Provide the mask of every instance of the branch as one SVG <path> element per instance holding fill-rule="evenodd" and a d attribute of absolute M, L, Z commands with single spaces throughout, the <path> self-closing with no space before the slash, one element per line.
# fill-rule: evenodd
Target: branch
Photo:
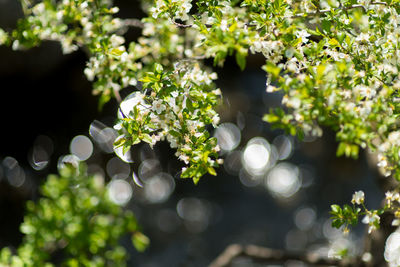
<path fill-rule="evenodd" d="M 284 262 L 288 260 L 297 260 L 307 264 L 313 265 L 326 266 L 354 266 L 354 262 L 346 262 L 343 260 L 339 260 L 324 258 L 316 254 L 312 253 L 304 253 L 298 254 L 292 253 L 282 250 L 273 249 L 252 245 L 247 245 L 243 246 L 238 244 L 232 244 L 227 247 L 224 252 L 217 257 L 208 267 L 224 267 L 229 266 L 235 258 L 240 257 L 248 257 L 253 259 L 256 261 L 265 263 L 280 262 Z"/>
<path fill-rule="evenodd" d="M 182 29 L 189 28 L 190 28 L 194 26 L 194 24 L 184 24 L 176 22 L 174 19 L 170 19 L 173 24 L 179 28 L 184 28 Z M 209 24 L 203 24 L 207 27 L 205 28 L 210 28 L 213 26 Z"/>
<path fill-rule="evenodd" d="M 131 27 L 144 28 L 144 23 L 140 21 L 142 20 L 136 19 L 125 19 L 121 22 L 123 22 L 123 26 Z"/>
<path fill-rule="evenodd" d="M 288 17 L 293 19 L 296 18 L 302 18 L 311 17 L 317 15 L 331 12 L 332 10 L 332 9 L 323 9 L 324 10 L 319 10 L 307 13 L 301 13 Z M 336 11 L 338 10 L 342 10 L 346 11 L 352 9 L 359 8 L 363 8 L 366 12 L 367 8 L 364 5 L 360 4 L 353 4 L 355 5 L 345 6 L 340 6 L 338 7 L 333 9 L 334 10 Z M 184 24 L 176 22 L 174 19 L 170 19 L 172 23 L 179 28 L 190 28 L 194 26 L 194 24 Z M 387 6 L 388 4 L 385 2 L 375 1 L 368 4 L 371 5 L 383 5 Z M 204 25 L 208 28 L 209 28 L 213 25 L 206 25 L 208 24 Z M 142 26 L 143 28 L 143 23 Z M 250 25 L 245 25 L 248 26 Z"/>
<path fill-rule="evenodd" d="M 193 24 L 183 24 L 179 23 L 172 19 L 171 18 L 172 23 L 178 27 L 179 28 L 188 28 L 193 27 Z"/>
<path fill-rule="evenodd" d="M 319 10 L 312 12 L 306 13 L 302 13 L 289 17 L 292 18 L 300 18 L 309 17 L 325 13 L 327 13 L 331 12 L 332 9 L 322 9 L 324 10 Z M 346 11 L 352 9 L 358 8 L 362 8 L 366 11 L 366 7 L 364 5 L 360 4 L 353 4 L 355 5 L 345 6 L 340 6 L 332 10 L 342 10 Z M 370 5 L 387 5 L 387 3 L 385 2 L 374 1 L 376 2 L 371 2 Z"/>

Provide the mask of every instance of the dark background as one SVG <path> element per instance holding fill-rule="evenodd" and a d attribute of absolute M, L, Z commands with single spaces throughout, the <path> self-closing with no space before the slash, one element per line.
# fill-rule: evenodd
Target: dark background
<path fill-rule="evenodd" d="M 275 198 L 263 185 L 251 187 L 243 185 L 237 175 L 231 175 L 223 168 L 219 168 L 217 177 L 205 176 L 196 187 L 191 181 L 175 179 L 175 192 L 163 203 L 150 204 L 140 199 L 140 190 L 135 186 L 133 199 L 125 207 L 135 212 L 145 232 L 151 239 L 151 246 L 145 253 L 136 253 L 130 245 L 130 266 L 206 266 L 231 243 L 251 244 L 297 251 L 317 251 L 326 256 L 331 245 L 341 238 L 329 226 L 329 210 L 331 204 L 349 203 L 354 190 L 365 190 L 367 197 L 367 204 L 371 207 L 378 207 L 382 194 L 376 184 L 377 171 L 368 165 L 365 154 L 361 153 L 359 161 L 335 157 L 336 144 L 334 134 L 325 129 L 323 138 L 301 143 L 294 139 L 294 150 L 292 156 L 285 161 L 298 166 L 302 174 L 302 188 L 290 199 Z M 45 41 L 41 46 L 27 51 L 14 51 L 6 47 L 0 47 L 0 82 L 1 86 L 0 111 L 1 125 L 0 152 L 0 196 L 0 246 L 18 246 L 22 238 L 18 228 L 23 219 L 25 201 L 39 198 L 38 187 L 44 180 L 47 174 L 57 172 L 57 158 L 69 153 L 69 143 L 75 135 L 89 135 L 88 129 L 93 120 L 99 120 L 108 126 L 112 125 L 118 106 L 112 99 L 100 113 L 97 108 L 97 98 L 91 94 L 91 84 L 86 79 L 83 73 L 87 56 L 81 51 L 63 56 L 59 44 Z M 232 59 L 228 59 L 223 69 L 216 69 L 220 78 L 218 84 L 225 96 L 221 112 L 222 122 L 231 122 L 242 126 L 241 141 L 237 151 L 243 149 L 250 138 L 257 136 L 263 137 L 270 142 L 283 133 L 278 130 L 271 130 L 270 126 L 261 119 L 271 106 L 279 105 L 280 94 L 266 95 L 265 90 L 265 74 L 261 71 L 262 59 L 256 56 L 251 56 L 246 71 L 241 72 Z M 28 156 L 35 141 L 41 134 L 51 138 L 54 147 L 48 166 L 38 172 L 29 165 Z M 137 146 L 137 153 L 148 153 L 159 160 L 162 170 L 176 176 L 178 164 L 167 144 L 159 144 L 153 153 L 143 146 Z M 9 31 L 15 27 L 16 21 L 22 14 L 17 0 L 0 0 L 0 27 Z M 14 158 L 25 172 L 26 180 L 23 185 L 15 187 L 6 179 L 4 161 L 8 157 Z M 181 199 L 192 199 L 193 209 L 200 210 L 200 222 L 189 222 L 177 215 L 177 205 Z M 316 216 L 308 229 L 299 229 L 295 222 L 295 215 L 305 208 L 312 210 Z M 117 1 L 122 17 L 140 17 L 137 2 Z M 104 153 L 96 147 L 95 154 L 88 161 L 104 166 L 113 155 Z M 360 246 L 363 227 L 359 227 L 347 239 L 352 246 Z M 138 30 L 130 30 L 126 36 L 128 41 L 137 38 Z M 130 166 L 135 173 L 140 165 L 140 160 Z M 252 266 L 251 262 L 241 261 L 238 266 Z M 161 223 L 157 218 L 163 218 Z"/>

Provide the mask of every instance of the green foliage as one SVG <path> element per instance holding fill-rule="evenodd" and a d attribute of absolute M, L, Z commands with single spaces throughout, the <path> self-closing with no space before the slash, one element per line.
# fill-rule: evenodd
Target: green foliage
<path fill-rule="evenodd" d="M 107 188 L 102 177 L 87 175 L 85 163 L 66 163 L 60 170 L 60 175 L 50 175 L 41 188 L 42 196 L 36 204 L 30 200 L 27 204 L 27 209 L 24 221 L 21 226 L 21 232 L 25 234 L 22 244 L 17 250 L 17 254 L 13 255 L 7 247 L 0 251 L 0 266 L 94 266 L 125 266 L 127 257 L 125 249 L 118 243 L 123 235 L 131 235 L 133 244 L 137 250 L 142 251 L 147 247 L 149 241 L 139 230 L 135 217 L 131 212 L 124 210 L 108 198 Z"/>
<path fill-rule="evenodd" d="M 358 217 L 360 213 L 361 209 L 360 208 L 352 207 L 346 204 L 343 208 L 337 205 L 332 205 L 331 208 L 332 209 L 331 213 L 333 221 L 332 222 L 332 226 L 336 228 L 340 228 L 343 225 L 350 225 L 355 226 L 358 222 Z"/>
<path fill-rule="evenodd" d="M 336 131 L 339 144 L 337 155 L 357 158 L 360 148 L 378 149 L 381 167 L 387 176 L 394 172 L 395 177 L 400 177 L 398 154 L 398 149 L 391 149 L 396 143 L 392 137 L 399 135 L 396 122 L 399 108 L 397 98 L 399 83 L 397 64 L 398 60 L 397 40 L 399 3 L 395 1 L 378 2 L 342 1 L 340 5 L 330 1 L 315 2 L 311 1 L 196 1 L 197 14 L 193 14 L 192 2 L 188 0 L 144 2 L 144 10 L 149 15 L 140 21 L 135 19 L 122 20 L 112 16 L 119 11 L 110 1 L 52 1 L 48 0 L 34 5 L 25 1 L 23 6 L 26 17 L 20 21 L 16 30 L 11 33 L 0 32 L 0 43 L 12 44 L 15 49 L 37 45 L 43 40 L 55 40 L 61 42 L 64 53 L 72 52 L 80 47 L 87 49 L 90 58 L 84 73 L 94 84 L 94 93 L 101 94 L 100 107 L 112 97 L 119 97 L 118 91 L 122 88 L 135 85 L 139 79 L 145 86 L 137 92 L 144 95 L 141 105 L 147 107 L 148 113 L 131 105 L 132 118 L 129 111 L 117 126 L 121 135 L 115 147 L 123 146 L 125 153 L 133 145 L 143 141 L 154 145 L 156 141 L 166 138 L 173 148 L 177 148 L 177 156 L 188 165 L 183 171 L 183 177 L 191 177 L 196 181 L 205 173 L 215 173 L 218 149 L 208 149 L 216 142 L 209 139 L 204 129 L 209 124 L 218 125 L 218 116 L 215 111 L 219 90 L 215 90 L 213 82 L 216 77 L 201 61 L 212 57 L 215 65 L 222 66 L 227 56 L 234 55 L 240 68 L 244 70 L 248 53 L 261 53 L 267 62 L 263 68 L 267 74 L 267 92 L 282 91 L 284 95 L 282 103 L 286 108 L 267 115 L 264 119 L 300 138 L 305 135 L 322 136 L 321 126 L 327 126 Z M 142 27 L 142 37 L 126 45 L 122 35 L 128 26 Z M 187 120 L 198 123 L 194 130 L 184 124 Z M 142 113 L 146 113 L 141 122 L 134 122 Z M 171 120 L 182 122 L 171 126 Z M 154 109 L 153 103 L 164 110 Z M 173 98 L 177 103 L 170 104 Z"/>
<path fill-rule="evenodd" d="M 274 110 L 264 116 L 264 120 L 298 137 L 323 135 L 322 127 L 328 127 L 335 131 L 338 144 L 337 155 L 357 158 L 360 148 L 376 152 L 379 168 L 383 174 L 400 180 L 400 130 L 398 120 L 400 109 L 400 54 L 399 50 L 400 20 L 400 1 L 375 1 L 353 0 L 331 1 L 252 0 L 200 1 L 193 2 L 189 0 L 164 0 L 142 1 L 146 17 L 139 19 L 119 19 L 114 17 L 118 10 L 109 0 L 71 0 L 57 1 L 48 0 L 33 4 L 29 1 L 22 1 L 25 15 L 13 32 L 7 33 L 0 29 L 0 44 L 11 45 L 15 49 L 36 46 L 43 40 L 61 41 L 64 53 L 69 53 L 80 47 L 88 52 L 89 59 L 85 71 L 87 78 L 94 83 L 94 94 L 101 94 L 100 107 L 114 96 L 119 100 L 119 89 L 135 86 L 139 80 L 144 84 L 120 103 L 119 118 L 114 128 L 120 133 L 115 143 L 115 150 L 122 148 L 123 154 L 141 141 L 152 145 L 161 140 L 167 140 L 179 159 L 185 163 L 181 177 L 193 178 L 196 184 L 205 173 L 216 175 L 216 169 L 222 162 L 218 157 L 219 146 L 206 129 L 210 124 L 217 127 L 219 119 L 216 108 L 220 98 L 220 91 L 213 82 L 218 77 L 203 61 L 207 59 L 213 60 L 215 66 L 222 66 L 228 56 L 234 56 L 239 67 L 243 70 L 249 53 L 262 55 L 265 59 L 263 69 L 266 73 L 267 93 L 279 91 L 283 94 L 282 107 Z M 361 214 L 366 216 L 365 222 L 373 229 L 379 226 L 379 212 L 348 206 L 340 207 L 334 204 L 332 211 L 334 227 L 355 224 Z M 127 44 L 122 34 L 129 26 L 142 28 L 142 36 Z M 360 192 L 353 204 L 361 205 Z M 139 238 L 135 244 L 141 244 L 144 239 Z"/>

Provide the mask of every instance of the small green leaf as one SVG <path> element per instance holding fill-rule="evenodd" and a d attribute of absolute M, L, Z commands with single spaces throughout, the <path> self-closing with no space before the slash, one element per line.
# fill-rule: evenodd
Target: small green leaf
<path fill-rule="evenodd" d="M 134 246 L 139 252 L 143 252 L 148 246 L 150 243 L 150 241 L 148 237 L 143 234 L 139 232 L 135 232 L 132 237 L 132 242 Z"/>
<path fill-rule="evenodd" d="M 336 38 L 331 38 L 328 43 L 333 46 L 335 47 L 340 45 L 339 44 L 338 40 L 334 39 Z"/>
<path fill-rule="evenodd" d="M 160 74 L 161 73 L 163 72 L 163 66 L 161 64 L 157 63 L 155 63 L 155 67 L 154 68 L 155 72 Z"/>
<path fill-rule="evenodd" d="M 238 51 L 237 51 L 235 56 L 236 60 L 236 61 L 238 65 L 242 71 L 245 69 L 246 63 L 246 58 L 247 54 L 242 53 Z"/>
<path fill-rule="evenodd" d="M 153 142 L 153 141 L 150 135 L 148 134 L 144 134 L 141 136 L 141 140 L 142 140 L 147 143 L 152 144 Z"/>
<path fill-rule="evenodd" d="M 126 51 L 119 48 L 116 48 L 112 49 L 109 53 L 110 55 L 118 57 L 122 55 L 122 54 Z"/>
<path fill-rule="evenodd" d="M 131 147 L 130 145 L 125 145 L 124 147 L 123 145 L 123 150 L 122 151 L 124 155 L 129 152 L 129 151 Z"/>
<path fill-rule="evenodd" d="M 274 123 L 279 121 L 280 119 L 280 117 L 274 114 L 266 114 L 263 116 L 263 120 L 269 123 Z"/>
<path fill-rule="evenodd" d="M 341 207 L 339 205 L 333 204 L 335 205 L 331 205 L 331 208 L 332 212 L 330 212 L 336 214 L 341 212 Z"/>
<path fill-rule="evenodd" d="M 339 229 L 344 223 L 342 220 L 338 219 L 334 219 L 332 222 L 332 227 Z"/>
<path fill-rule="evenodd" d="M 262 66 L 262 69 L 268 73 L 272 75 L 273 79 L 277 79 L 279 76 L 281 69 L 277 66 L 272 63 L 268 62 L 266 65 Z"/>
<path fill-rule="evenodd" d="M 200 179 L 200 177 L 194 177 L 193 180 L 194 184 L 197 185 Z"/>
<path fill-rule="evenodd" d="M 209 173 L 214 176 L 218 175 L 217 174 L 214 168 L 212 167 L 208 167 L 208 173 Z"/>
<path fill-rule="evenodd" d="M 117 148 L 125 144 L 127 140 L 128 139 L 122 138 L 118 138 L 114 143 L 114 148 Z"/>

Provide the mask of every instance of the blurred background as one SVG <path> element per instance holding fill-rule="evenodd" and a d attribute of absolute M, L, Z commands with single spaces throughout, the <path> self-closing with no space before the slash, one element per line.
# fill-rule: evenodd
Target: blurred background
<path fill-rule="evenodd" d="M 363 226 L 358 227 L 347 236 L 330 227 L 329 213 L 330 205 L 349 203 L 355 190 L 365 190 L 367 207 L 378 208 L 383 195 L 377 184 L 378 171 L 369 165 L 365 154 L 361 153 L 359 160 L 336 158 L 336 144 L 334 134 L 325 128 L 323 138 L 315 139 L 307 136 L 303 143 L 272 128 L 260 118 L 272 107 L 280 106 L 281 97 L 280 93 L 266 94 L 265 89 L 265 74 L 260 68 L 263 63 L 262 57 L 250 56 L 245 71 L 241 72 L 232 59 L 228 59 L 223 69 L 216 69 L 219 76 L 218 85 L 225 95 L 220 109 L 221 125 L 211 133 L 218 138 L 225 164 L 218 171 L 218 176 L 204 176 L 196 187 L 191 180 L 178 179 L 181 166 L 167 143 L 161 143 L 152 150 L 148 145 L 136 145 L 132 152 L 133 164 L 125 163 L 112 152 L 112 144 L 117 134 L 112 128 L 119 104 L 115 101 L 108 102 L 102 111 L 97 110 L 97 98 L 91 94 L 91 84 L 86 79 L 83 72 L 87 58 L 84 52 L 80 51 L 64 56 L 58 43 L 46 42 L 37 48 L 17 52 L 5 47 L 0 47 L 0 84 L 2 91 L 0 101 L 1 134 L 0 143 L 0 248 L 6 246 L 17 247 L 23 238 L 19 230 L 27 200 L 40 198 L 38 189 L 49 173 L 56 173 L 58 160 L 64 155 L 73 154 L 88 163 L 90 172 L 102 175 L 109 182 L 110 197 L 113 201 L 134 212 L 152 244 L 145 253 L 137 253 L 129 243 L 129 239 L 124 240 L 130 255 L 129 266 L 206 266 L 232 243 L 251 244 L 303 253 L 311 251 L 326 256 L 347 248 L 352 256 L 362 249 Z M 18 1 L 0 0 L 0 27 L 11 31 L 22 14 Z M 137 3 L 133 1 L 116 1 L 121 17 L 141 17 Z M 253 264 L 250 259 L 238 258 L 232 266 L 267 266 Z M 126 34 L 127 41 L 135 39 L 141 32 L 134 28 Z M 143 189 L 133 182 L 132 176 L 144 185 Z M 286 266 L 304 266 L 297 261 Z M 130 93 L 129 89 L 120 93 L 125 96 Z"/>

